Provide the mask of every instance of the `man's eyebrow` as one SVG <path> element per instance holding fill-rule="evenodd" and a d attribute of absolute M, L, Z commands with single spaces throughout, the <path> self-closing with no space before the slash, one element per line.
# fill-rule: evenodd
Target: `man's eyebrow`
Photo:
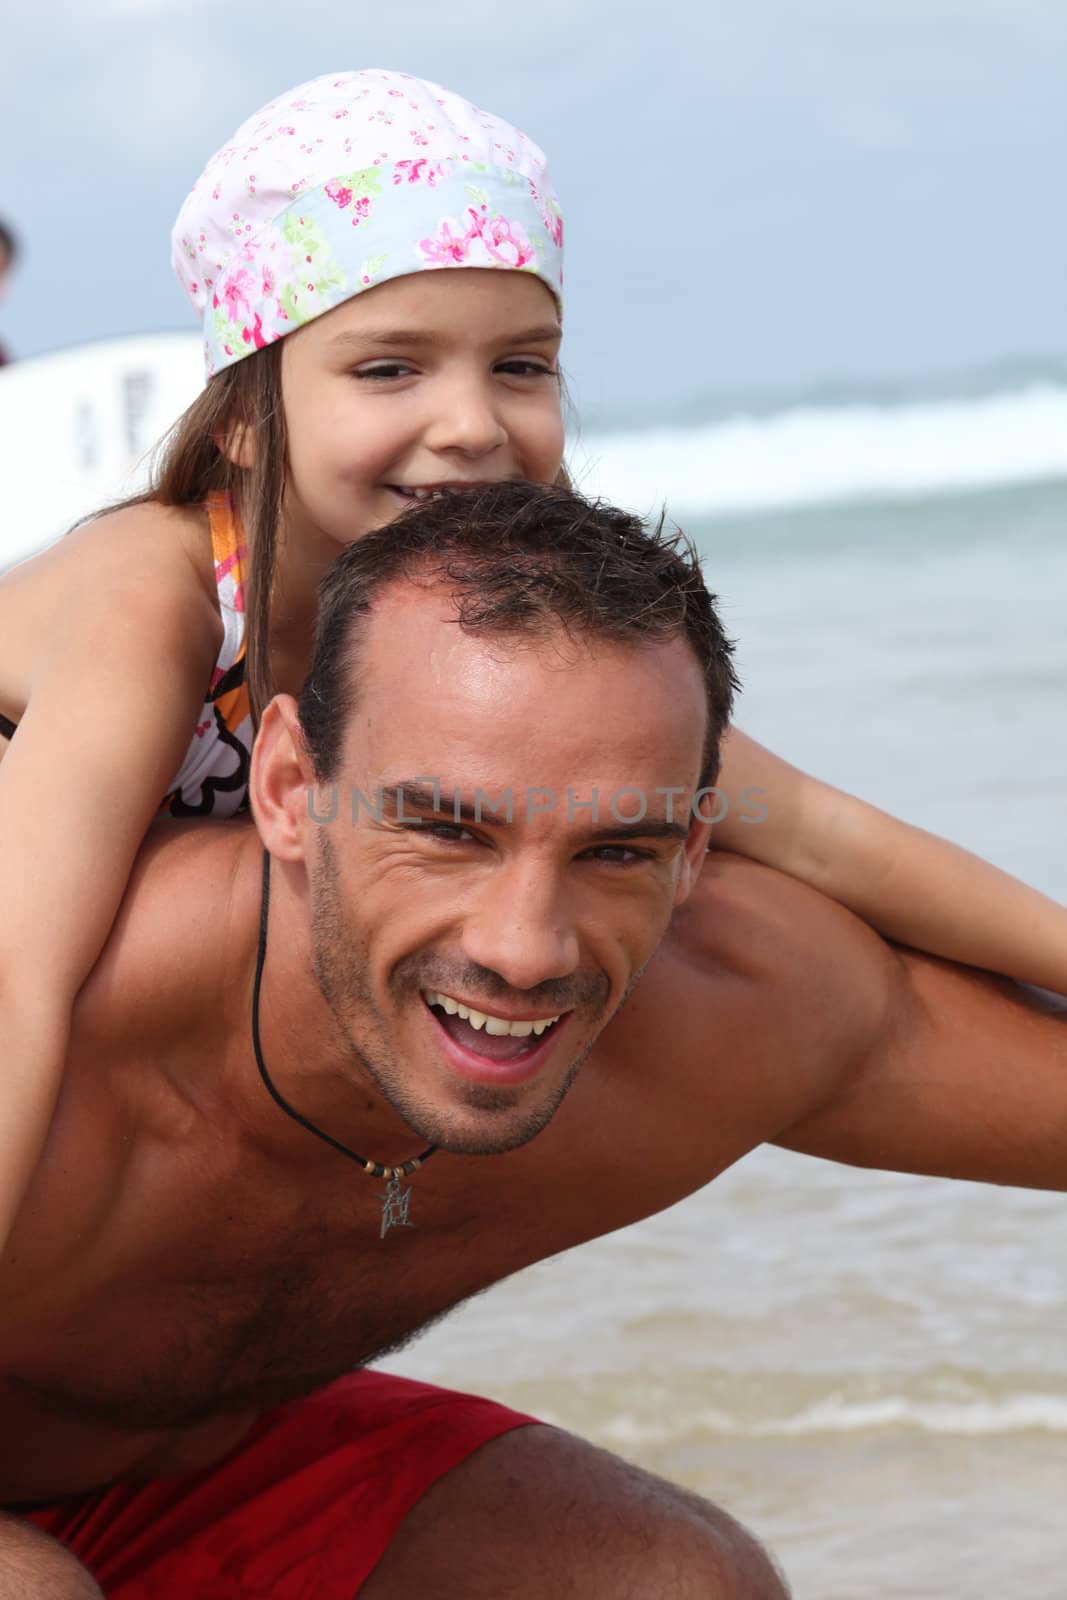
<path fill-rule="evenodd" d="M 435 347 L 445 342 L 437 334 L 424 330 L 396 329 L 386 327 L 358 330 L 339 334 L 329 343 L 332 349 L 360 348 Z M 521 346 L 558 340 L 562 335 L 560 324 L 543 324 L 491 341 L 494 345 Z"/>
<path fill-rule="evenodd" d="M 478 805 L 459 796 L 446 786 L 428 786 L 421 782 L 403 781 L 394 785 L 382 786 L 380 792 L 384 806 L 401 817 L 421 812 L 455 821 L 463 821 L 479 824 L 489 821 L 505 821 L 495 815 L 492 795 L 483 791 Z M 508 792 L 503 791 L 501 798 Z"/>
<path fill-rule="evenodd" d="M 506 798 L 511 795 L 513 816 L 525 816 L 527 791 L 479 790 L 477 804 L 443 784 L 437 788 L 418 782 L 402 782 L 380 788 L 383 807 L 403 818 L 421 813 L 451 821 L 504 827 L 508 825 Z M 689 836 L 689 827 L 681 822 L 658 816 L 620 820 L 613 818 L 610 824 L 602 826 L 595 822 L 582 834 L 583 842 L 590 845 L 642 838 L 665 838 L 684 842 Z M 557 802 L 556 811 L 567 815 L 566 799 Z M 588 803 L 575 801 L 574 810 L 588 812 Z M 528 793 L 536 795 L 544 792 L 532 785 Z"/>
<path fill-rule="evenodd" d="M 403 780 L 395 784 L 381 786 L 378 791 L 384 804 L 392 811 L 422 810 L 432 812 L 440 812 L 445 809 L 442 803 L 444 791 L 437 786 L 427 785 L 423 782 Z"/>
<path fill-rule="evenodd" d="M 684 823 L 657 817 L 612 822 L 609 828 L 594 827 L 587 837 L 589 844 L 595 844 L 637 838 L 667 838 L 685 842 L 690 830 Z"/>

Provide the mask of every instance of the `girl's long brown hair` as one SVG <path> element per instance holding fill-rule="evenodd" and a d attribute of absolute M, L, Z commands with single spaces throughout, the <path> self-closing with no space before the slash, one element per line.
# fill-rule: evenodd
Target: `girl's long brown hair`
<path fill-rule="evenodd" d="M 202 505 L 211 493 L 227 492 L 240 520 L 248 550 L 248 575 L 245 604 L 246 680 L 254 725 L 274 693 L 271 659 L 271 617 L 278 542 L 287 473 L 287 440 L 281 385 L 281 341 L 277 341 L 219 372 L 168 433 L 157 450 L 147 492 L 138 499 L 175 507 Z M 240 430 L 253 441 L 250 467 L 237 466 L 219 445 L 233 440 Z M 562 466 L 555 484 L 569 489 L 570 477 Z"/>
<path fill-rule="evenodd" d="M 273 694 L 270 643 L 271 604 L 287 462 L 287 442 L 281 391 L 281 345 L 278 341 L 216 374 L 167 435 L 157 453 L 147 498 L 174 507 L 203 504 L 211 493 L 228 492 L 242 525 L 249 554 L 245 608 L 246 680 L 254 723 Z M 251 466 L 243 468 L 231 461 L 220 445 L 234 439 L 239 429 L 252 438 Z"/>

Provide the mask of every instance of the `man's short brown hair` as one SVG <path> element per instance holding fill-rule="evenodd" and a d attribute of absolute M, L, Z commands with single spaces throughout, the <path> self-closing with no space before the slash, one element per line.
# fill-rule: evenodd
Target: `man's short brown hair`
<path fill-rule="evenodd" d="M 405 580 L 446 585 L 456 601 L 458 625 L 471 634 L 499 638 L 543 638 L 562 630 L 574 638 L 636 644 L 686 639 L 703 671 L 709 712 L 699 784 L 712 785 L 718 773 L 720 744 L 739 685 L 731 663 L 732 643 L 725 636 L 694 547 L 680 531 L 665 531 L 663 518 L 654 529 L 634 515 L 559 487 L 512 481 L 446 493 L 418 504 L 397 520 L 347 546 L 322 580 L 312 662 L 299 701 L 300 720 L 318 783 L 335 777 L 346 725 L 356 706 L 361 633 L 376 596 L 390 585 Z"/>

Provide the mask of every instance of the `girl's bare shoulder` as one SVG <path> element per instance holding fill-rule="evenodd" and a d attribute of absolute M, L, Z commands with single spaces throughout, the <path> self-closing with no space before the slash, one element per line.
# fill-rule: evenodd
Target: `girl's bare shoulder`
<path fill-rule="evenodd" d="M 211 539 L 206 508 L 199 506 L 167 507 L 151 501 L 129 503 L 100 514 L 74 527 L 69 533 L 0 578 L 0 593 L 18 591 L 23 598 L 39 589 L 54 589 L 57 584 L 80 583 L 89 575 L 97 582 L 146 575 L 161 575 L 179 582 L 192 577 L 206 593 L 213 594 Z"/>
<path fill-rule="evenodd" d="M 222 627 L 214 579 L 214 567 L 207 513 L 202 506 L 166 507 L 152 501 L 125 505 L 84 522 L 45 550 L 0 576 L 0 711 L 18 717 L 29 698 L 35 663 L 60 633 L 69 633 L 81 623 L 113 626 L 118 618 L 136 613 L 165 628 L 170 621 L 182 626 L 208 650 L 221 642 Z"/>

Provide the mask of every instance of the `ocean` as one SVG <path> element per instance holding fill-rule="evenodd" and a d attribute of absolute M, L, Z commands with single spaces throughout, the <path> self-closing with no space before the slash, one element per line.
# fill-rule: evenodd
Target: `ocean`
<path fill-rule="evenodd" d="M 769 1543 L 801 1600 L 1067 1600 L 1067 1199 L 1054 1195 L 851 1170 L 768 1148 L 755 1152 L 703 1193 L 641 1225 L 532 1268 L 463 1308 L 387 1365 L 411 1375 L 485 1393 L 578 1432 L 718 1501 Z M 571 460 L 580 486 L 653 514 L 662 506 L 698 543 L 737 650 L 744 687 L 737 722 L 785 758 L 913 822 L 948 836 L 1067 902 L 1067 628 L 1067 372 L 1037 362 L 974 379 L 679 402 L 672 417 L 628 417 L 577 438 Z M 131 465 L 173 412 L 196 367 L 192 342 L 177 337 L 76 351 L 0 375 L 0 439 L 10 467 L 42 456 L 28 441 L 47 415 L 54 447 L 0 529 L 0 566 L 59 531 L 64 520 L 129 487 Z"/>

